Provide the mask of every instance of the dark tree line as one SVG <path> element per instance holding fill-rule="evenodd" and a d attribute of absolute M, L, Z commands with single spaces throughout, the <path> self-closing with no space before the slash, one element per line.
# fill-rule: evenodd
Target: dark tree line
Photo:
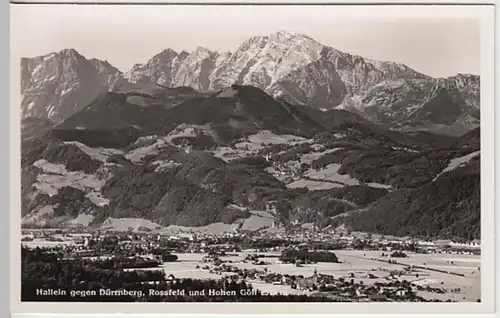
<path fill-rule="evenodd" d="M 264 295 L 258 290 L 253 291 L 252 286 L 243 280 L 237 281 L 226 278 L 201 280 L 192 278 L 168 280 L 163 271 L 144 270 L 124 271 L 122 267 L 108 267 L 113 263 L 84 259 L 64 259 L 60 257 L 60 252 L 55 252 L 48 249 L 32 249 L 22 248 L 22 280 L 21 297 L 22 301 L 66 301 L 77 302 L 81 301 L 90 302 L 172 302 L 229 302 L 269 302 L 300 302 L 333 301 L 325 297 L 313 297 L 305 295 Z M 116 296 L 99 294 L 102 289 L 134 291 L 134 294 Z M 59 295 L 41 295 L 36 292 L 42 290 L 60 290 L 65 291 Z M 174 290 L 183 291 L 179 294 L 150 294 L 149 290 L 162 291 Z M 225 291 L 227 293 L 233 291 L 235 295 L 210 295 L 209 290 Z M 71 291 L 86 291 L 86 296 L 72 296 Z M 93 291 L 95 295 L 88 294 Z M 241 292 L 246 290 L 246 294 Z"/>
<path fill-rule="evenodd" d="M 292 249 L 288 249 L 283 251 L 280 257 L 281 261 L 289 263 L 294 263 L 298 261 L 305 262 L 330 262 L 337 263 L 339 262 L 337 257 L 334 253 L 330 252 L 322 251 L 312 251 Z"/>

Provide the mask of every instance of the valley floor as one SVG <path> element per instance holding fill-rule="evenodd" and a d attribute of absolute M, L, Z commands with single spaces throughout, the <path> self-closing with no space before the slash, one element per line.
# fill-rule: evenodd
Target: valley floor
<path fill-rule="evenodd" d="M 481 277 L 478 268 L 480 261 L 480 255 L 458 255 L 434 254 L 409 254 L 408 258 L 400 261 L 406 265 L 394 264 L 387 264 L 387 257 L 381 257 L 379 251 L 366 251 L 343 250 L 334 252 L 343 263 L 320 263 L 304 265 L 300 267 L 290 264 L 283 264 L 278 260 L 279 254 L 268 254 L 265 260 L 272 264 L 264 265 L 254 265 L 250 263 L 242 263 L 243 259 L 253 252 L 245 251 L 236 256 L 221 257 L 221 261 L 231 261 L 231 265 L 241 269 L 259 269 L 266 267 L 268 272 L 308 277 L 312 276 L 315 270 L 319 274 L 332 275 L 337 278 L 342 277 L 349 281 L 350 274 L 354 272 L 354 281 L 369 284 L 386 281 L 385 277 L 392 271 L 401 271 L 408 265 L 425 266 L 429 268 L 464 274 L 464 277 L 428 270 L 422 270 L 417 279 L 416 274 L 404 276 L 400 278 L 424 286 L 448 289 L 460 288 L 460 292 L 440 294 L 423 291 L 417 293 L 425 298 L 456 301 L 461 302 L 474 302 L 481 297 Z M 219 278 L 223 276 L 201 269 L 196 269 L 196 264 L 203 266 L 202 259 L 205 254 L 197 253 L 190 254 L 177 254 L 180 261 L 164 263 L 162 270 L 168 275 L 173 275 L 179 278 Z M 283 293 L 310 293 L 306 291 L 293 289 L 285 285 L 275 285 L 268 283 L 250 281 L 254 287 L 270 294 Z M 378 277 L 379 278 L 368 278 L 368 273 Z"/>
<path fill-rule="evenodd" d="M 269 277 L 268 275 L 302 277 L 312 277 L 315 272 L 320 275 L 326 275 L 354 283 L 370 286 L 391 281 L 408 281 L 414 286 L 422 287 L 415 294 L 429 300 L 437 299 L 441 301 L 468 302 L 474 302 L 481 298 L 481 276 L 480 269 L 481 255 L 451 254 L 421 254 L 406 252 L 408 257 L 402 258 L 389 257 L 381 251 L 351 250 L 333 250 L 341 263 L 328 263 L 322 262 L 298 265 L 282 263 L 279 259 L 281 252 L 258 252 L 254 250 L 246 250 L 236 253 L 231 253 L 226 256 L 219 256 L 217 264 L 213 259 L 207 259 L 207 253 L 176 253 L 178 260 L 174 262 L 165 262 L 158 267 L 148 268 L 129 268 L 125 271 L 144 270 L 163 271 L 166 277 L 172 275 L 177 279 L 218 280 L 229 276 L 238 270 L 244 270 L 261 274 L 247 280 L 252 286 L 265 294 L 273 295 L 280 294 L 297 294 L 312 295 L 315 291 L 292 287 L 276 279 L 272 280 L 262 279 L 262 275 Z M 36 240 L 22 243 L 29 248 L 41 247 L 53 247 L 57 245 L 74 245 L 71 241 L 52 242 Z M 262 265 L 258 265 L 254 262 L 248 261 L 249 256 L 259 254 L 259 260 L 265 261 Z M 232 273 L 221 269 L 221 263 L 233 268 Z M 436 292 L 432 288 L 446 290 L 445 294 Z M 423 290 L 428 287 L 432 289 Z"/>

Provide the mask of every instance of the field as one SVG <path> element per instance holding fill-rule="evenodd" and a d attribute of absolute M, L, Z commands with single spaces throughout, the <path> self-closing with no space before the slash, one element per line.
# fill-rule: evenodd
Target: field
<path fill-rule="evenodd" d="M 423 287 L 443 288 L 449 292 L 442 294 L 425 291 L 417 291 L 419 295 L 429 299 L 433 299 L 474 302 L 481 298 L 481 279 L 480 270 L 481 260 L 479 255 L 445 254 L 420 254 L 405 252 L 409 257 L 401 258 L 394 258 L 383 256 L 381 251 L 339 250 L 334 251 L 341 263 L 320 263 L 304 265 L 298 267 L 292 264 L 284 264 L 279 261 L 279 253 L 258 253 L 266 256 L 259 259 L 265 261 L 266 265 L 258 265 L 243 261 L 247 255 L 254 254 L 254 251 L 246 251 L 228 256 L 221 256 L 221 260 L 238 269 L 255 269 L 262 272 L 266 269 L 268 273 L 274 273 L 308 277 L 312 276 L 315 270 L 320 274 L 331 275 L 337 278 L 341 277 L 368 285 L 378 282 L 388 282 L 388 276 L 393 272 L 396 279 L 405 280 Z M 171 274 L 178 278 L 220 278 L 231 273 L 218 273 L 208 271 L 214 264 L 202 262 L 205 253 L 178 253 L 178 261 L 165 263 L 159 268 L 152 268 L 152 270 L 163 270 L 167 276 Z M 258 281 L 250 280 L 253 286 L 264 292 L 272 294 L 281 293 L 306 293 L 308 292 L 293 289 L 285 285 L 279 285 Z M 56 241 L 51 242 L 37 239 L 22 244 L 31 247 L 75 244 L 71 237 L 62 235 L 55 235 Z M 266 225 L 262 220 L 271 220 L 270 215 L 263 212 L 252 211 L 253 218 L 248 219 L 242 224 L 251 227 Z M 211 227 L 191 229 L 191 230 L 216 232 L 217 224 L 213 224 Z M 411 266 L 415 266 L 409 271 L 403 271 Z M 389 260 L 399 263 L 388 264 Z M 226 230 L 225 227 L 218 230 Z"/>
<path fill-rule="evenodd" d="M 388 260 L 389 258 L 381 256 L 381 252 L 371 251 L 340 250 L 335 252 L 342 263 L 317 263 L 298 267 L 291 264 L 282 264 L 278 259 L 279 254 L 265 253 L 270 257 L 261 258 L 270 264 L 264 265 L 255 265 L 248 262 L 244 264 L 243 259 L 252 252 L 243 252 L 236 256 L 230 256 L 220 257 L 224 261 L 231 261 L 230 265 L 243 269 L 267 269 L 269 273 L 276 273 L 294 275 L 312 276 L 315 270 L 320 274 L 332 275 L 336 278 L 342 277 L 348 280 L 352 279 L 356 282 L 362 281 L 365 285 L 380 282 L 387 282 L 386 277 L 392 271 L 400 271 L 404 269 L 405 265 L 391 264 L 374 259 Z M 395 276 L 400 280 L 404 279 L 417 285 L 449 289 L 460 288 L 457 292 L 441 294 L 419 291 L 418 294 L 426 298 L 433 299 L 474 302 L 481 297 L 480 271 L 477 269 L 480 264 L 480 256 L 474 255 L 432 254 L 409 254 L 409 258 L 396 259 L 399 263 L 424 266 L 435 269 L 443 270 L 466 275 L 460 276 L 428 270 L 420 270 L 410 275 Z M 178 278 L 218 278 L 223 277 L 202 268 L 196 269 L 197 265 L 204 266 L 209 264 L 201 262 L 205 254 L 199 253 L 180 253 L 178 262 L 164 263 L 160 270 L 164 270 L 167 276 L 171 274 Z M 260 281 L 250 281 L 254 287 L 271 294 L 282 293 L 308 293 L 304 291 L 292 289 L 288 286 L 268 284 Z M 369 278 L 368 274 L 375 276 L 377 278 Z"/>
<path fill-rule="evenodd" d="M 198 227 L 188 227 L 172 225 L 165 227 L 145 219 L 137 218 L 108 218 L 100 227 L 101 229 L 110 230 L 126 231 L 130 228 L 137 231 L 141 228 L 146 228 L 152 231 L 171 234 L 179 232 L 200 232 L 214 234 L 221 234 L 225 232 L 234 232 L 241 224 L 241 229 L 253 231 L 264 228 L 271 227 L 276 218 L 264 211 L 250 211 L 251 216 L 246 219 L 240 219 L 239 221 L 232 224 L 225 224 L 220 222 Z"/>
<path fill-rule="evenodd" d="M 409 276 L 402 278 L 417 284 L 427 285 L 431 287 L 438 287 L 448 289 L 460 288 L 460 292 L 441 294 L 423 292 L 419 292 L 421 296 L 428 298 L 435 298 L 443 300 L 450 299 L 456 301 L 469 301 L 474 302 L 481 297 L 481 278 L 479 269 L 481 260 L 479 255 L 434 254 L 419 254 L 407 253 L 409 257 L 396 260 L 400 263 L 411 265 L 423 266 L 429 268 L 447 271 L 464 275 L 463 277 L 429 270 L 420 270 L 418 278 L 414 276 Z M 371 258 L 383 259 L 381 252 L 371 251 L 336 251 L 337 256 L 343 261 L 347 263 L 347 271 L 350 266 L 357 271 L 364 272 L 370 272 L 378 277 L 378 271 L 370 271 L 370 267 L 380 267 L 386 270 L 396 269 L 400 270 L 405 266 L 389 264 L 374 260 Z M 364 282 L 370 282 L 370 280 L 363 278 Z"/>

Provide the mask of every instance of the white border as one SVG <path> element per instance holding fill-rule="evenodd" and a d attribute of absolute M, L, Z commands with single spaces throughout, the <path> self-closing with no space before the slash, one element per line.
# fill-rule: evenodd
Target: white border
<path fill-rule="evenodd" d="M 4 105 L 9 105 L 9 86 L 10 81 L 9 74 L 9 25 L 10 21 L 9 10 L 9 2 L 0 2 L 0 43 L 2 43 L 0 46 L 0 103 Z M 3 211 L 9 211 L 9 191 L 10 187 L 9 182 L 9 152 L 5 151 L 0 154 L 1 165 L 0 166 L 0 174 L 2 177 L 0 183 L 1 188 L 0 195 L 0 204 L 4 207 Z M 8 259 L 5 259 L 3 269 L 0 274 L 0 286 L 3 286 L 0 290 L 0 316 L 9 315 L 9 273 L 10 263 Z M 9 107 L 0 108 L 0 126 L 5 137 L 0 140 L 0 149 L 9 149 L 9 137 L 11 133 L 9 129 Z M 9 213 L 6 213 L 1 216 L 0 227 L 0 233 L 9 233 Z M 4 255 L 8 255 L 9 247 L 9 240 L 2 240 L 0 243 L 0 250 Z"/>
<path fill-rule="evenodd" d="M 481 23 L 481 169 L 481 197 L 482 217 L 481 221 L 482 261 L 482 303 L 316 303 L 306 308 L 304 303 L 129 303 L 20 303 L 20 251 L 19 247 L 20 235 L 20 138 L 20 108 L 19 104 L 20 88 L 19 55 L 16 50 L 16 42 L 28 40 L 16 37 L 16 30 L 22 27 L 22 21 L 15 21 L 15 15 L 11 20 L 11 63 L 10 72 L 11 86 L 10 129 L 11 133 L 10 156 L 10 208 L 11 248 L 10 252 L 11 268 L 11 312 L 22 313 L 50 313 L 56 311 L 60 313 L 142 313 L 169 313 L 254 314 L 260 313 L 273 314 L 397 314 L 455 314 L 489 314 L 494 312 L 494 285 L 495 281 L 494 260 L 494 188 L 494 59 L 494 6 L 403 6 L 336 6 L 335 11 L 342 17 L 352 14 L 369 17 L 418 17 L 422 18 L 435 17 L 447 18 L 468 17 L 480 19 Z"/>
<path fill-rule="evenodd" d="M 468 5 L 489 4 L 494 4 L 496 0 L 410 0 L 406 1 L 398 0 L 386 0 L 382 1 L 374 0 L 247 0 L 243 1 L 231 0 L 215 0 L 211 1 L 195 0 L 11 0 L 15 3 L 23 3 L 27 4 L 34 3 L 56 3 L 95 4 L 103 3 L 110 4 L 136 4 L 140 5 L 147 4 L 173 4 L 177 3 L 186 4 L 205 4 L 209 3 L 226 4 L 270 4 L 268 3 L 288 5 L 289 4 L 299 4 L 303 5 L 312 4 L 321 4 L 360 5 L 372 4 L 374 5 L 383 4 L 381 5 L 422 4 L 444 4 L 449 5 L 464 4 Z"/>

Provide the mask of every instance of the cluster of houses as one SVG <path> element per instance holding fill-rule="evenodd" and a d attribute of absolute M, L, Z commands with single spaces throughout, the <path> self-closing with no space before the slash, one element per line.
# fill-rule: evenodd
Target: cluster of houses
<path fill-rule="evenodd" d="M 298 180 L 302 178 L 302 175 L 305 170 L 302 169 L 302 165 L 297 161 L 292 162 L 282 163 L 275 162 L 272 167 L 265 170 L 273 175 L 277 179 L 282 181 L 286 183 L 290 183 Z"/>
<path fill-rule="evenodd" d="M 205 263 L 214 260 L 212 266 L 204 264 L 202 268 L 216 274 L 221 275 L 226 279 L 237 282 L 245 281 L 251 284 L 252 282 L 286 286 L 305 294 L 327 296 L 333 299 L 349 301 L 410 301 L 421 300 L 421 297 L 417 296 L 417 291 L 426 291 L 441 294 L 448 292 L 447 289 L 425 286 L 405 280 L 404 277 L 408 276 L 415 277 L 415 271 L 411 268 L 407 268 L 399 272 L 389 271 L 385 279 L 381 279 L 371 283 L 364 283 L 358 279 L 355 282 L 354 273 L 350 273 L 352 278 L 338 277 L 331 275 L 320 274 L 315 270 L 313 275 L 309 277 L 305 277 L 301 275 L 283 274 L 270 272 L 266 267 L 246 269 L 242 269 L 229 263 L 222 261 L 218 258 L 206 258 Z M 369 281 L 375 277 L 368 273 L 365 280 Z M 420 274 L 425 277 L 425 272 Z"/>
<path fill-rule="evenodd" d="M 196 233 L 157 234 L 149 233 L 140 234 L 80 233 L 72 233 L 48 231 L 33 231 L 23 234 L 28 240 L 49 239 L 72 239 L 76 244 L 63 246 L 67 253 L 83 257 L 97 255 L 101 246 L 113 246 L 114 250 L 127 251 L 135 255 L 145 255 L 158 248 L 167 248 L 175 253 L 205 253 L 206 255 L 197 267 L 202 270 L 206 270 L 219 275 L 228 275 L 232 279 L 286 286 L 308 294 L 327 294 L 332 297 L 370 301 L 387 300 L 415 299 L 417 291 L 426 290 L 436 293 L 444 293 L 443 289 L 434 289 L 404 281 L 405 276 L 417 277 L 425 275 L 424 271 L 419 271 L 412 267 L 396 273 L 387 273 L 385 278 L 374 280 L 368 275 L 364 284 L 358 279 L 319 274 L 315 272 L 310 278 L 298 275 L 271 273 L 266 266 L 271 264 L 257 254 L 246 254 L 240 262 L 249 263 L 256 266 L 250 269 L 239 268 L 230 261 L 222 260 L 222 256 L 233 255 L 241 255 L 237 240 L 230 240 L 239 235 L 251 237 L 252 241 L 279 239 L 285 242 L 292 242 L 304 251 L 311 251 L 304 254 L 288 250 L 283 256 L 287 262 L 306 261 L 314 262 L 319 261 L 337 261 L 334 253 L 314 251 L 311 247 L 316 242 L 335 242 L 344 244 L 345 249 L 352 249 L 359 242 L 364 242 L 364 248 L 385 251 L 395 250 L 399 251 L 411 246 L 418 251 L 428 253 L 480 253 L 480 240 L 467 243 L 460 243 L 449 240 L 427 241 L 410 238 L 400 238 L 347 231 L 343 226 L 319 231 L 300 229 L 293 232 L 279 233 L 259 232 L 250 234 L 246 233 L 226 233 L 222 234 Z M 282 246 L 266 247 L 266 251 L 283 251 Z"/>
<path fill-rule="evenodd" d="M 217 251 L 236 252 L 242 250 L 235 239 L 249 238 L 254 242 L 278 241 L 285 242 L 291 242 L 298 247 L 313 248 L 318 243 L 327 243 L 336 247 L 335 249 L 358 249 L 388 251 L 395 250 L 407 250 L 420 253 L 477 254 L 481 253 L 481 240 L 474 240 L 466 243 L 447 240 L 426 241 L 409 237 L 396 237 L 348 231 L 343 225 L 335 228 L 326 228 L 322 230 L 298 227 L 291 231 L 257 231 L 252 233 L 244 232 L 209 233 L 205 232 L 187 232 L 179 231 L 175 233 L 148 233 L 136 234 L 126 233 L 118 234 L 97 232 L 93 233 L 73 233 L 60 230 L 24 230 L 22 238 L 23 244 L 35 241 L 50 241 L 55 242 L 70 241 L 77 245 L 88 248 L 91 243 L 102 241 L 112 237 L 117 239 L 117 244 L 127 249 L 139 248 L 144 249 L 168 246 L 174 252 L 206 253 L 213 250 Z M 269 202 L 266 208 L 269 213 L 276 213 L 274 202 Z M 278 221 L 275 225 L 279 226 Z"/>

